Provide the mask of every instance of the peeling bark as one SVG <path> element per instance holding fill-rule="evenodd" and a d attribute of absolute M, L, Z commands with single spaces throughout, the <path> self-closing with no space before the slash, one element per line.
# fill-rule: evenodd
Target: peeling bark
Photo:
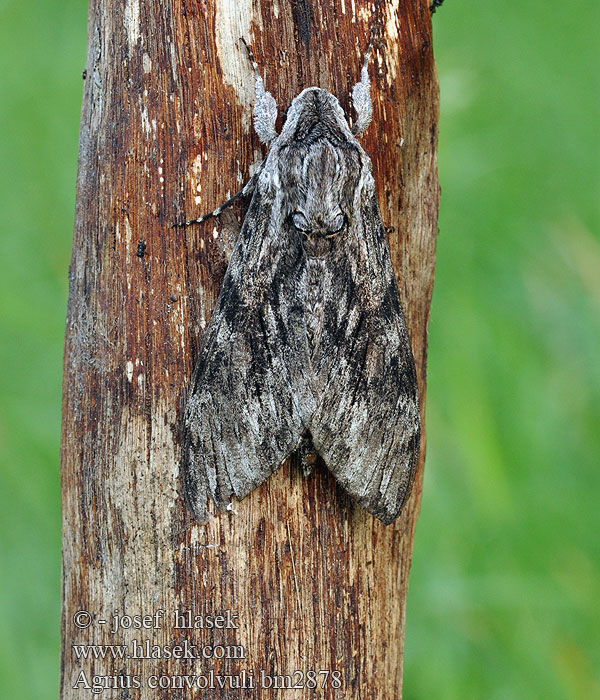
<path fill-rule="evenodd" d="M 147 690 L 152 675 L 240 674 L 244 668 L 259 685 L 261 669 L 268 675 L 325 669 L 341 671 L 342 687 L 291 692 L 289 697 L 400 698 L 406 593 L 414 530 L 420 501 L 424 447 L 412 494 L 399 520 L 387 527 L 349 502 L 323 467 L 307 478 L 287 464 L 232 510 L 200 527 L 190 519 L 182 495 L 179 473 L 181 415 L 197 349 L 225 272 L 224 250 L 236 224 L 232 216 L 177 232 L 170 224 L 211 210 L 240 188 L 265 153 L 252 131 L 253 74 L 237 37 L 249 38 L 268 87 L 282 111 L 305 86 L 318 85 L 336 94 L 347 113 L 351 111 L 349 90 L 356 81 L 372 24 L 381 31 L 370 70 L 375 117 L 361 143 L 373 160 L 374 174 L 416 362 L 421 402 L 424 398 L 427 326 L 433 279 L 439 193 L 436 162 L 438 91 L 432 52 L 428 2 L 294 0 L 290 3 L 210 0 L 158 2 L 90 0 L 88 53 L 81 128 L 77 201 L 65 350 L 62 461 L 63 527 L 63 582 L 61 698 L 80 698 L 84 684 L 73 690 L 81 674 L 111 676 L 112 688 L 137 675 L 145 692 L 133 688 L 119 697 L 199 697 L 191 690 Z M 245 659 L 76 660 L 72 644 L 131 644 L 133 639 L 153 644 L 244 645 Z M 237 614 L 238 629 L 174 630 L 172 611 L 185 609 L 204 615 Z M 112 615 L 151 615 L 158 610 L 166 611 L 158 629 L 123 629 L 111 634 Z M 211 689 L 210 698 L 279 698 L 278 690 L 239 691 Z M 81 609 L 93 615 L 89 628 L 77 628 L 72 617 Z M 241 221 L 244 205 L 234 210 Z"/>

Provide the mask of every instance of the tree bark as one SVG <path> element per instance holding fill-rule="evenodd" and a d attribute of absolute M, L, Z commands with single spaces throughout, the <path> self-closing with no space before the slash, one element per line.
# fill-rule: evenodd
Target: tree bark
<path fill-rule="evenodd" d="M 322 464 L 308 479 L 287 464 L 243 501 L 202 527 L 189 518 L 179 473 L 181 415 L 197 349 L 225 272 L 224 246 L 236 223 L 233 216 L 177 232 L 171 223 L 208 212 L 240 188 L 265 154 L 251 128 L 254 78 L 238 37 L 249 39 L 264 77 L 282 112 L 303 88 L 315 84 L 336 94 L 347 113 L 352 114 L 349 91 L 357 80 L 372 26 L 377 36 L 370 68 L 375 116 L 361 143 L 373 159 L 374 174 L 416 363 L 424 421 L 426 337 L 433 278 L 439 194 L 436 159 L 438 90 L 432 51 L 430 14 L 427 1 L 379 0 L 366 4 L 348 0 L 294 0 L 287 2 L 204 0 L 125 1 L 90 0 L 88 52 L 82 114 L 76 212 L 65 349 L 62 455 L 63 577 L 61 699 L 85 697 L 96 675 L 111 698 L 276 698 L 282 691 L 259 688 L 271 676 L 323 670 L 340 671 L 340 689 L 329 678 L 325 689 L 288 691 L 285 697 L 400 698 L 406 594 L 414 531 L 421 495 L 424 440 L 413 492 L 399 520 L 386 527 L 344 496 Z M 201 660 L 113 658 L 79 659 L 72 645 L 132 645 L 134 640 L 160 646 L 188 643 L 211 648 Z M 175 610 L 201 616 L 222 615 L 225 628 L 175 629 Z M 255 690 L 220 689 L 217 677 L 244 671 Z M 148 627 L 112 630 L 113 616 L 153 616 Z M 200 694 L 175 677 L 211 677 L 216 688 Z M 154 676 L 170 679 L 172 690 L 148 690 Z M 225 655 L 240 644 L 245 658 L 217 658 Z M 245 211 L 242 203 L 233 210 L 240 221 Z"/>

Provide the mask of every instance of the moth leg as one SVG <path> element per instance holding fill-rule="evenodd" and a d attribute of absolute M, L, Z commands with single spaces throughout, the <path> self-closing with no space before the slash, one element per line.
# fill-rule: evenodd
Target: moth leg
<path fill-rule="evenodd" d="M 198 218 L 173 224 L 173 228 L 180 228 L 188 226 L 195 223 L 201 223 L 209 218 L 218 216 L 240 198 L 250 195 L 254 190 L 258 173 L 256 173 L 240 191 L 227 200 L 213 211 Z"/>
<path fill-rule="evenodd" d="M 275 99 L 269 92 L 265 90 L 263 80 L 259 72 L 257 63 L 249 46 L 242 37 L 241 40 L 245 47 L 256 76 L 255 89 L 255 97 L 256 99 L 253 112 L 254 118 L 254 128 L 262 143 L 269 145 L 278 135 L 275 128 L 277 116 L 277 107 Z"/>
<path fill-rule="evenodd" d="M 352 93 L 352 101 L 357 118 L 352 127 L 352 133 L 357 135 L 365 131 L 371 121 L 373 108 L 370 93 L 370 81 L 368 73 L 368 66 L 373 43 L 373 39 L 371 38 L 364 60 L 361 72 L 361 81 L 353 86 Z"/>

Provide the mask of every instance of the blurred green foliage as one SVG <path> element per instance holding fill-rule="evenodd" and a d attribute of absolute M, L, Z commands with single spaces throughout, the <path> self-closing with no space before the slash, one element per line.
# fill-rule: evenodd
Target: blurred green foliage
<path fill-rule="evenodd" d="M 1 0 L 0 5 L 0 319 L 0 655 L 0 696 L 22 700 L 44 700 L 57 697 L 59 666 L 60 584 L 60 528 L 59 449 L 60 439 L 62 354 L 67 294 L 67 274 L 73 226 L 79 121 L 82 90 L 81 70 L 85 67 L 87 6 L 84 1 Z"/>
<path fill-rule="evenodd" d="M 405 667 L 405 700 L 593 699 L 600 696 L 599 602 L 600 380 L 599 96 L 596 3 L 580 1 L 467 3 L 450 0 L 434 15 L 436 56 L 441 85 L 440 174 L 443 189 L 436 283 L 431 321 L 427 411 L 428 453 L 422 511 L 417 530 L 409 599 Z M 79 118 L 86 39 L 86 2 L 0 1 L 0 194 L 2 201 L 0 300 L 0 461 L 1 566 L 0 685 L 3 697 L 37 700 L 56 697 L 59 667 L 60 536 L 58 468 L 62 347 L 74 202 Z"/>
<path fill-rule="evenodd" d="M 442 195 L 436 278 L 430 326 L 427 410 L 428 451 L 421 516 L 418 524 L 408 602 L 405 671 L 405 700 L 439 698 L 500 700 L 549 698 L 600 699 L 600 302 L 599 169 L 598 11 L 595 2 L 447 2 L 434 16 L 434 43 L 441 90 L 439 161 Z"/>

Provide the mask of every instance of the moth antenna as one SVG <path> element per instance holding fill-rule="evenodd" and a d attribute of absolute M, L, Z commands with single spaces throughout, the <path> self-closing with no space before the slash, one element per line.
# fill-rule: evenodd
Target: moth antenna
<path fill-rule="evenodd" d="M 370 81 L 368 73 L 368 67 L 373 44 L 373 37 L 372 34 L 363 63 L 361 71 L 361 79 L 359 83 L 355 84 L 352 90 L 352 101 L 357 118 L 352 127 L 352 132 L 357 135 L 365 131 L 371 122 L 373 109 L 370 94 Z"/>
<path fill-rule="evenodd" d="M 259 72 L 258 65 L 255 58 L 251 48 L 244 38 L 240 36 L 240 40 L 243 44 L 247 52 L 249 60 L 252 66 L 255 73 L 256 79 L 262 82 L 262 78 Z"/>
<path fill-rule="evenodd" d="M 276 102 L 271 93 L 265 90 L 264 83 L 259 71 L 257 63 L 250 47 L 244 38 L 239 38 L 245 47 L 256 77 L 255 88 L 255 97 L 256 99 L 253 112 L 254 118 L 254 128 L 262 143 L 268 145 L 278 136 L 275 126 L 277 115 L 277 107 Z"/>
<path fill-rule="evenodd" d="M 173 228 L 182 228 L 197 223 L 201 223 L 210 218 L 219 216 L 222 212 L 234 203 L 239 199 L 248 195 L 253 192 L 256 181 L 256 176 L 253 176 L 241 190 L 227 200 L 213 211 L 198 218 L 173 224 Z"/>

